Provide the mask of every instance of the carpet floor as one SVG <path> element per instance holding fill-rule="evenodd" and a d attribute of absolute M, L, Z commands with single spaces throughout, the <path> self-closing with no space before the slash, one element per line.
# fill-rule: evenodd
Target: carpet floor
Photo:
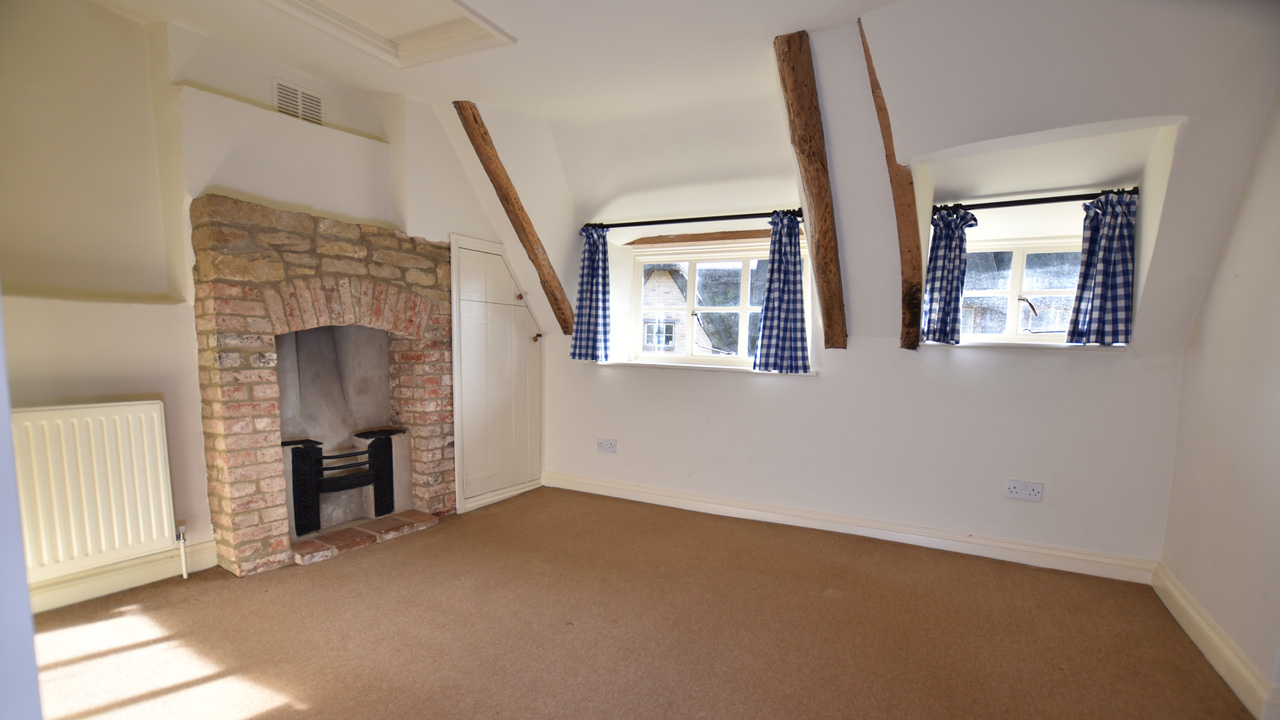
<path fill-rule="evenodd" d="M 35 618 L 41 689 L 47 720 L 130 718 L 245 720 L 451 718 L 1071 718 L 1251 718 L 1148 586 L 1026 566 L 848 535 L 701 514 L 560 490 L 539 489 L 465 515 L 447 518 L 434 528 L 306 567 L 295 566 L 240 580 L 218 568 L 40 614 Z"/>

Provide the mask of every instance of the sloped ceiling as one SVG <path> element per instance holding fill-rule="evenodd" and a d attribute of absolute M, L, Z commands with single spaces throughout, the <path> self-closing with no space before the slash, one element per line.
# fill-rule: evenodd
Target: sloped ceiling
<path fill-rule="evenodd" d="M 516 41 L 510 45 L 407 68 L 396 68 L 264 1 L 212 2 L 205 0 L 96 0 L 139 21 L 168 20 L 372 97 L 398 93 L 436 104 L 465 99 L 547 119 L 554 128 L 568 182 L 584 219 L 600 219 L 599 212 L 622 212 L 631 216 L 648 212 L 650 193 L 678 187 L 718 187 L 753 177 L 754 191 L 734 199 L 730 193 L 707 190 L 708 211 L 752 210 L 796 202 L 794 170 L 771 42 L 778 34 L 847 24 L 888 0 L 794 0 L 785 3 L 762 0 L 651 0 L 640 2 L 473 0 L 466 9 Z M 363 17 L 377 18 L 382 34 L 392 33 L 385 18 L 410 15 L 416 0 L 365 0 Z"/>
<path fill-rule="evenodd" d="M 794 0 L 787 2 L 724 0 L 649 0 L 645 2 L 474 0 L 467 7 L 517 42 L 510 46 L 405 69 L 389 68 L 366 54 L 262 0 L 211 3 L 206 0 L 98 0 L 103 4 L 138 20 L 169 20 L 358 91 L 402 94 L 436 103 L 464 98 L 554 120 L 589 121 L 723 100 L 771 97 L 777 93 L 771 42 L 774 36 L 792 31 L 847 24 L 869 9 L 887 4 L 886 0 Z M 361 5 L 381 7 L 375 16 L 391 15 L 395 6 L 414 6 L 416 0 L 367 0 Z"/>

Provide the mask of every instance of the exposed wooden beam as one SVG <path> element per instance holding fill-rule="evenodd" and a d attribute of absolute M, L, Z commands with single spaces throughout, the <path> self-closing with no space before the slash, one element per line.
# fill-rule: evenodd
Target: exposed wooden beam
<path fill-rule="evenodd" d="M 805 31 L 775 37 L 774 45 L 788 116 L 792 144 L 799 166 L 802 184 L 807 200 L 805 223 L 822 313 L 825 348 L 847 348 L 847 331 L 839 253 L 821 114 L 808 35 Z"/>
<path fill-rule="evenodd" d="M 572 334 L 574 317 L 572 308 L 557 275 L 508 175 L 476 106 L 470 101 L 457 101 L 453 104 L 476 154 L 489 178 L 517 236 L 538 273 L 541 284 L 563 333 L 567 335 Z"/>
<path fill-rule="evenodd" d="M 710 242 L 770 238 L 772 232 L 768 229 L 751 229 L 746 230 L 658 235 L 639 238 L 625 244 L 624 246 L 640 246 L 679 243 Z"/>
<path fill-rule="evenodd" d="M 909 168 L 897 162 L 890 121 L 882 90 L 877 77 L 861 19 L 858 23 L 873 98 L 882 135 L 895 210 L 900 252 L 902 317 L 900 347 L 913 350 L 918 347 L 920 338 L 922 295 L 921 245 L 912 172 Z"/>

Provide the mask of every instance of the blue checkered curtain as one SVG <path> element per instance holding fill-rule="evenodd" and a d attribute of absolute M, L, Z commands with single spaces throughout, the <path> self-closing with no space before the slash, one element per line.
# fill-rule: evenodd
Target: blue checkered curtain
<path fill-rule="evenodd" d="M 608 229 L 594 226 L 584 226 L 579 233 L 585 238 L 583 249 L 577 297 L 577 314 L 574 322 L 571 351 L 571 359 L 607 362 L 610 327 L 608 247 L 606 237 Z"/>
<path fill-rule="evenodd" d="M 932 234 L 926 272 L 922 313 L 922 336 L 925 341 L 958 344 L 960 335 L 960 309 L 967 262 L 966 229 L 979 224 L 973 214 L 963 209 L 943 209 L 935 212 L 932 221 Z"/>
<path fill-rule="evenodd" d="M 767 275 L 760 321 L 758 346 L 753 368 L 758 371 L 774 371 L 785 374 L 801 374 L 809 372 L 809 367 L 804 319 L 802 266 L 798 217 L 776 210 L 769 221 L 772 229 Z"/>
<path fill-rule="evenodd" d="M 1127 193 L 1108 193 L 1089 203 L 1084 204 L 1085 214 L 1079 279 L 1067 335 L 1067 343 L 1126 344 L 1130 341 L 1135 242 L 1134 238 L 1137 198 Z"/>

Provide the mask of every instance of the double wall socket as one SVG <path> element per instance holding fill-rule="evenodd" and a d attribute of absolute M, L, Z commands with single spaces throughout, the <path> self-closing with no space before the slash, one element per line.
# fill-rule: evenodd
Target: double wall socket
<path fill-rule="evenodd" d="M 617 453 L 617 438 L 597 438 L 596 446 L 598 452 L 609 453 Z"/>
<path fill-rule="evenodd" d="M 1043 491 L 1044 485 L 1041 483 L 1008 480 L 1006 486 L 1005 497 L 1010 498 L 1028 500 L 1038 502 L 1042 500 Z"/>

